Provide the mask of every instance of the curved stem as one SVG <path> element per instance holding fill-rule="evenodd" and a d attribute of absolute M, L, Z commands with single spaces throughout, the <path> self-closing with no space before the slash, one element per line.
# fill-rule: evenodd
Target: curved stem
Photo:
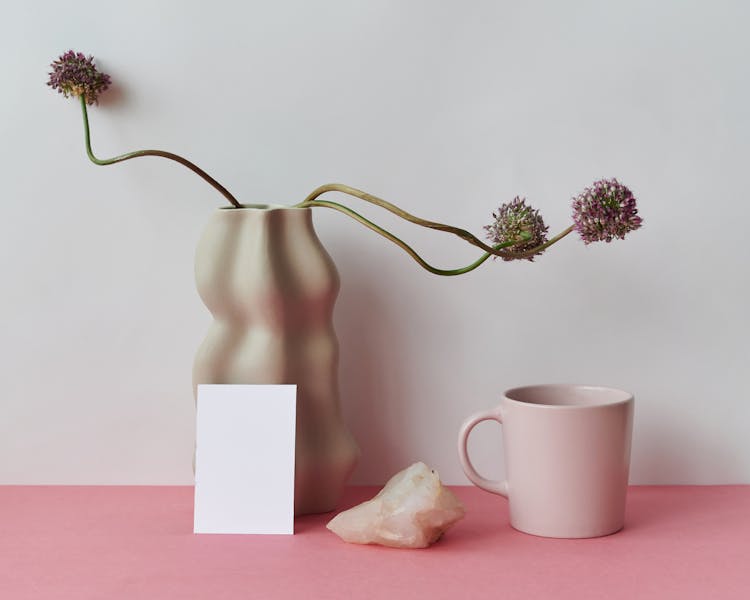
<path fill-rule="evenodd" d="M 302 207 L 319 205 L 323 206 L 324 202 L 318 199 L 323 194 L 330 191 L 341 192 L 358 198 L 381 207 L 410 222 L 429 228 L 451 233 L 484 250 L 487 254 L 509 259 L 519 259 L 532 257 L 568 235 L 575 228 L 571 226 L 546 242 L 523 252 L 504 251 L 500 250 L 525 240 L 490 246 L 484 243 L 466 230 L 448 225 L 434 222 L 419 218 L 382 199 L 363 191 L 344 184 L 331 183 L 320 186 L 311 192 L 304 201 L 295 206 Z"/>
<path fill-rule="evenodd" d="M 520 252 L 511 252 L 510 255 L 515 259 L 529 258 L 542 251 L 559 241 L 569 234 L 574 230 L 574 226 L 570 226 L 544 243 L 526 251 Z"/>
<path fill-rule="evenodd" d="M 426 262 L 413 248 L 391 233 L 375 224 L 353 210 L 345 206 L 334 202 L 320 200 L 304 203 L 297 204 L 298 208 L 319 206 L 333 209 L 343 213 L 396 244 L 409 254 L 416 262 L 426 270 L 434 274 L 444 276 L 453 276 L 467 273 L 475 269 L 485 262 L 493 253 L 487 252 L 474 262 L 465 267 L 454 269 L 440 269 L 433 266 Z M 493 250 L 507 247 L 524 240 L 517 242 L 509 242 L 495 246 Z"/>
<path fill-rule="evenodd" d="M 333 191 L 340 192 L 352 196 L 381 207 L 412 223 L 425 227 L 453 234 L 489 253 L 498 256 L 511 258 L 512 254 L 500 251 L 495 248 L 484 243 L 467 230 L 452 226 L 423 219 L 407 212 L 389 202 L 371 194 L 344 184 L 331 183 L 320 186 L 310 193 L 304 201 L 297 206 L 316 201 L 322 194 Z"/>
<path fill-rule="evenodd" d="M 86 148 L 87 154 L 90 160 L 97 165 L 108 165 L 113 164 L 134 158 L 146 156 L 157 156 L 175 161 L 186 167 L 198 175 L 217 190 L 235 207 L 241 208 L 240 204 L 232 194 L 223 186 L 199 167 L 186 159 L 176 154 L 159 150 L 142 150 L 131 152 L 107 159 L 100 159 L 95 156 L 91 148 L 90 132 L 87 109 L 85 98 L 81 96 L 81 103 L 83 116 Z"/>

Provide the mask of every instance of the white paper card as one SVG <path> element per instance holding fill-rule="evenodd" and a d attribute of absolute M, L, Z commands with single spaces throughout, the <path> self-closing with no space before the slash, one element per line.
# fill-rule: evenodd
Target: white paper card
<path fill-rule="evenodd" d="M 197 408 L 195 494 L 194 503 L 194 533 L 273 534 L 294 534 L 294 477 L 295 455 L 296 385 L 212 385 L 198 385 Z"/>

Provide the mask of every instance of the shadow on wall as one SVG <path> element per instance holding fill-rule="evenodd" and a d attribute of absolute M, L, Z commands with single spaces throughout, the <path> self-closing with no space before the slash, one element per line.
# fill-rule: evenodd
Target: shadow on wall
<path fill-rule="evenodd" d="M 402 442 L 406 402 L 398 394 L 403 394 L 405 373 L 400 349 L 404 347 L 404 332 L 398 329 L 398 319 L 393 318 L 386 297 L 380 293 L 377 282 L 368 269 L 348 269 L 335 312 L 335 324 L 340 346 L 339 380 L 343 416 L 362 452 L 359 464 L 349 483 L 363 485 L 380 485 L 384 483 L 382 473 L 396 473 L 408 463 L 409 455 Z"/>
<path fill-rule="evenodd" d="M 105 108 L 109 108 L 120 104 L 126 102 L 127 98 L 127 94 L 124 87 L 116 81 L 113 81 L 105 93 L 101 97 L 99 100 L 99 105 Z"/>
<path fill-rule="evenodd" d="M 652 417 L 647 423 L 639 423 L 636 407 L 636 416 L 631 465 L 631 483 L 643 485 L 713 485 L 733 483 L 731 473 L 735 473 L 740 469 L 738 457 L 723 442 L 721 438 L 706 432 L 701 432 L 699 426 L 683 421 L 676 421 L 673 416 L 656 419 Z M 703 477 L 696 481 L 696 472 L 711 472 L 710 477 Z M 704 468 L 700 465 L 722 465 L 720 470 Z M 637 471 L 637 479 L 633 481 L 632 474 Z"/>

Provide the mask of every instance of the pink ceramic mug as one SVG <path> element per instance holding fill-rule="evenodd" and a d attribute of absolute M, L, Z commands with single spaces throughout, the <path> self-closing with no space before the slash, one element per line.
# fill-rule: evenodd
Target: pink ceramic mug
<path fill-rule="evenodd" d="M 462 466 L 468 478 L 481 489 L 509 498 L 510 524 L 518 530 L 539 536 L 561 538 L 581 538 L 605 536 L 623 528 L 629 466 L 634 398 L 632 394 L 612 388 L 582 385 L 551 384 L 520 387 L 506 391 L 498 408 L 473 415 L 462 425 L 457 446 Z M 507 480 L 502 482 L 488 480 L 477 473 L 468 457 L 467 446 L 469 434 L 478 423 L 485 420 L 495 420 L 503 425 L 503 443 Z"/>

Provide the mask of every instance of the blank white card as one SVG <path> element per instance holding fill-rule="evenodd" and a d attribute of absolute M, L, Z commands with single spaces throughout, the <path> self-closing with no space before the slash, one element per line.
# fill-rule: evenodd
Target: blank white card
<path fill-rule="evenodd" d="M 211 385 L 198 385 L 197 405 L 194 533 L 275 534 L 294 534 L 294 490 L 296 395 L 296 385 Z"/>

